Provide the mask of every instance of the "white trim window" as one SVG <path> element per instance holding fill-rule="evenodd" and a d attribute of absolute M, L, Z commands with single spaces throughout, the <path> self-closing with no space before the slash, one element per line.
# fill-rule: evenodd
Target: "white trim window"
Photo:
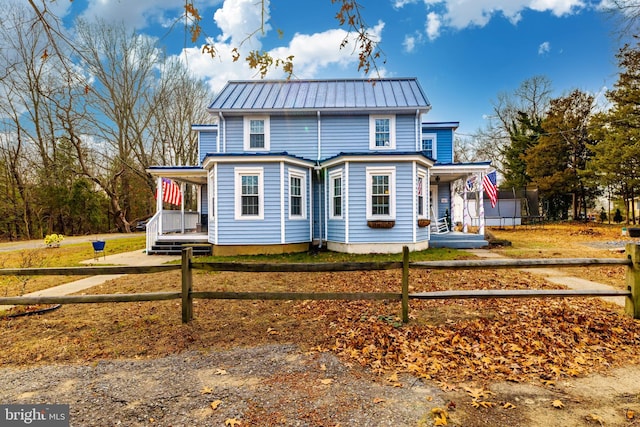
<path fill-rule="evenodd" d="M 428 184 L 426 171 L 419 171 L 417 175 L 417 186 L 416 191 L 417 213 L 419 219 L 424 219 L 428 218 L 427 197 L 427 184 Z"/>
<path fill-rule="evenodd" d="M 395 208 L 396 204 L 395 200 L 396 196 L 396 172 L 395 167 L 369 167 L 365 169 L 367 182 L 366 186 L 367 208 L 367 220 L 395 220 L 396 213 Z"/>
<path fill-rule="evenodd" d="M 244 151 L 270 151 L 270 121 L 268 116 L 244 116 Z"/>
<path fill-rule="evenodd" d="M 264 219 L 264 175 L 263 168 L 243 168 L 239 167 L 235 169 L 235 220 L 260 220 Z"/>
<path fill-rule="evenodd" d="M 330 197 L 330 210 L 329 215 L 330 219 L 342 219 L 343 215 L 343 188 L 342 169 L 335 171 L 331 172 L 329 176 L 329 181 L 330 189 L 329 187 Z"/>
<path fill-rule="evenodd" d="M 375 115 L 371 115 L 369 122 L 369 134 L 370 138 L 369 141 L 371 150 L 391 149 L 395 149 L 396 143 L 395 115 L 387 115 L 383 116 Z"/>
<path fill-rule="evenodd" d="M 289 170 L 289 219 L 306 219 L 306 175 L 304 171 L 294 170 Z"/>
<path fill-rule="evenodd" d="M 436 159 L 437 155 L 436 149 L 437 145 L 437 134 L 433 133 L 423 134 L 421 140 L 421 145 L 420 150 L 428 157 L 432 159 Z"/>

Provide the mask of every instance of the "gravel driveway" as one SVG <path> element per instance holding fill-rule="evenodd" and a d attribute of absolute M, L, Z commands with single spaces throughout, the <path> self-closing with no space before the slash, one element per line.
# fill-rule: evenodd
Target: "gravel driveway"
<path fill-rule="evenodd" d="M 439 390 L 427 387 L 422 382 L 412 379 L 401 387 L 395 387 L 383 378 L 372 376 L 358 367 L 349 367 L 330 353 L 300 353 L 294 345 L 275 345 L 204 354 L 187 353 L 156 359 L 100 362 L 90 366 L 72 365 L 31 367 L 26 369 L 0 368 L 0 401 L 4 404 L 70 404 L 71 426 L 224 426 L 227 420 L 235 419 L 245 425 L 268 426 L 412 426 L 428 414 L 431 407 L 444 403 L 437 398 Z M 212 409 L 211 402 L 220 401 L 216 409 Z"/>

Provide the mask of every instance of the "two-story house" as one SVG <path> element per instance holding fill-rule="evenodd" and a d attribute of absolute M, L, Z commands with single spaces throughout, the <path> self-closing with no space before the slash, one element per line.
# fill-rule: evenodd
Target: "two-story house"
<path fill-rule="evenodd" d="M 147 253 L 165 253 L 172 242 L 200 242 L 210 244 L 214 254 L 306 252 L 312 244 L 335 251 L 353 253 L 400 252 L 404 245 L 414 250 L 425 249 L 438 240 L 437 246 L 460 246 L 475 247 L 486 245 L 483 235 L 459 237 L 443 224 L 443 219 L 451 210 L 452 182 L 485 173 L 490 163 L 459 164 L 453 162 L 453 138 L 458 122 L 423 123 L 422 118 L 432 106 L 415 78 L 390 78 L 375 80 L 357 79 L 266 81 L 230 81 L 215 98 L 208 109 L 214 124 L 192 126 L 198 134 L 200 164 L 192 166 L 154 167 L 147 169 L 158 181 L 157 213 L 147 224 Z M 162 200 L 163 182 L 174 181 L 188 194 L 178 209 L 170 209 Z M 191 209 L 185 209 L 185 201 L 191 204 Z"/>

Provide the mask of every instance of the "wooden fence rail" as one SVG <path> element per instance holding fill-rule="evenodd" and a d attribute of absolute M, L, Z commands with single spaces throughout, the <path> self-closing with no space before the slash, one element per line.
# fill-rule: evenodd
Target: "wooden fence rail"
<path fill-rule="evenodd" d="M 182 321 L 186 323 L 193 319 L 193 299 L 280 300 L 394 300 L 401 301 L 403 322 L 408 323 L 409 299 L 523 298 L 626 296 L 625 311 L 636 319 L 640 319 L 640 245 L 627 244 L 626 249 L 627 258 L 515 259 L 438 261 L 410 262 L 408 248 L 403 248 L 403 262 L 316 263 L 272 263 L 194 262 L 192 258 L 192 248 L 183 249 L 181 264 L 143 267 L 78 267 L 54 268 L 0 269 L 0 275 L 81 275 L 142 274 L 181 270 L 182 283 L 181 292 L 163 292 L 128 294 L 44 296 L 26 297 L 0 297 L 0 305 L 67 304 L 153 301 L 182 299 Z M 474 269 L 535 268 L 589 266 L 600 266 L 604 265 L 626 266 L 626 290 L 459 290 L 413 293 L 409 293 L 409 269 Z M 402 269 L 401 293 L 318 293 L 296 292 L 231 292 L 193 291 L 193 269 L 212 271 L 252 272 L 322 272 L 365 271 Z"/>

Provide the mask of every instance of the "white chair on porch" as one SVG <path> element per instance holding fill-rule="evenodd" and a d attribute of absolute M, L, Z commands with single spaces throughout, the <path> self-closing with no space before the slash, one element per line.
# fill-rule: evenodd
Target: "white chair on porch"
<path fill-rule="evenodd" d="M 438 218 L 434 211 L 432 210 L 431 233 L 442 234 L 447 233 L 450 231 L 446 217 L 442 217 Z"/>

